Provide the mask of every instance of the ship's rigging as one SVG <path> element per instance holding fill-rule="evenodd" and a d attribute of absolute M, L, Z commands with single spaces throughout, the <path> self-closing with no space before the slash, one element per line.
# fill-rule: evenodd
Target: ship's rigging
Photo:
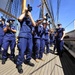
<path fill-rule="evenodd" d="M 4 14 L 4 16 L 8 17 L 9 16 L 9 17 L 13 17 L 13 18 L 17 19 L 17 18 L 24 10 L 23 9 L 25 9 L 25 7 L 26 5 L 24 3 L 27 3 L 25 2 L 23 3 L 23 1 L 26 1 L 26 0 L 0 0 L 0 10 Z M 42 13 L 40 13 L 40 17 L 41 17 L 46 14 L 46 13 L 47 12 L 49 14 L 49 17 L 50 17 L 50 22 L 52 26 L 55 30 L 56 26 L 55 27 L 54 12 L 53 13 L 52 0 L 41 0 L 42 8 L 40 8 L 40 12 L 42 12 Z M 59 18 L 59 6 L 60 6 L 60 0 L 59 1 L 57 0 L 57 5 L 59 5 L 57 6 L 57 22 Z M 46 12 L 44 12 L 44 8 L 45 8 L 45 10 L 48 10 Z M 3 6 L 2 4 L 4 4 Z M 31 2 L 31 0 L 30 1 Z M 33 1 L 33 0 L 32 0 Z M 22 5 L 23 4 L 23 5 Z"/>

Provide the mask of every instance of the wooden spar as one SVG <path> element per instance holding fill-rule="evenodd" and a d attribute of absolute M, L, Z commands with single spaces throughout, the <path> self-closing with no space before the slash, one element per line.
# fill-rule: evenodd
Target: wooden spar
<path fill-rule="evenodd" d="M 0 11 L 8 15 L 9 16 L 14 17 L 12 18 L 18 19 L 16 17 L 11 14 L 0 8 Z"/>
<path fill-rule="evenodd" d="M 22 13 L 24 13 L 26 8 L 26 0 L 22 0 Z"/>

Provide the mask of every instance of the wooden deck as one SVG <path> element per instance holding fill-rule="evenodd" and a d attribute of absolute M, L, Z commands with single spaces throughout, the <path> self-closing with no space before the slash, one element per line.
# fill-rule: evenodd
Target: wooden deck
<path fill-rule="evenodd" d="M 32 59 L 31 61 L 35 64 L 35 67 L 31 67 L 27 65 L 23 64 L 22 67 L 23 65 L 23 74 L 20 74 L 23 75 L 75 75 L 75 65 L 74 61 L 71 61 L 69 56 L 65 53 L 63 53 L 63 57 L 61 58 L 58 57 L 60 56 L 50 53 L 47 55 L 44 54 L 44 57 L 45 61 L 41 61 L 41 59 L 39 63 L 35 62 L 36 61 Z M 16 68 L 16 66 L 13 62 L 8 59 L 5 65 L 2 65 L 1 63 L 1 59 L 0 62 L 0 75 L 20 75 L 19 73 L 18 72 Z"/>

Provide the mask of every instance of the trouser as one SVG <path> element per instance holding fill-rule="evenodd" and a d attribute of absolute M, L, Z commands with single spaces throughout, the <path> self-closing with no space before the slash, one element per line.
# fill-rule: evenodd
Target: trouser
<path fill-rule="evenodd" d="M 31 55 L 32 55 L 32 46 L 33 46 L 33 43 L 32 43 L 32 38 L 19 38 L 19 41 L 18 41 L 18 49 L 19 49 L 19 52 L 16 63 L 17 65 L 21 65 L 24 62 L 24 55 L 25 55 L 25 52 L 26 52 L 26 61 L 28 61 L 29 63 L 30 59 L 31 59 Z M 27 50 L 27 51 L 26 51 Z"/>
<path fill-rule="evenodd" d="M 53 51 L 54 53 L 56 48 L 57 49 L 56 39 L 55 41 L 54 39 L 54 44 Z"/>
<path fill-rule="evenodd" d="M 46 53 L 49 53 L 50 51 L 49 47 L 50 45 L 48 40 L 45 40 L 46 49 Z"/>
<path fill-rule="evenodd" d="M 45 48 L 45 40 L 41 38 L 40 41 L 40 49 L 39 54 L 39 58 L 40 60 L 43 56 L 43 55 Z"/>
<path fill-rule="evenodd" d="M 10 58 L 13 58 L 15 56 L 14 52 L 15 54 L 15 49 L 16 43 L 15 38 L 10 38 L 12 39 L 6 38 L 5 39 L 4 37 L 2 46 L 3 48 L 2 59 L 7 59 L 7 54 L 8 48 L 10 45 L 11 55 L 10 53 Z"/>
<path fill-rule="evenodd" d="M 53 43 L 53 40 L 50 39 L 50 44 L 52 47 Z"/>
<path fill-rule="evenodd" d="M 3 41 L 3 36 L 0 36 L 0 54 L 2 51 L 1 49 Z"/>
<path fill-rule="evenodd" d="M 56 40 L 57 50 L 58 54 L 60 54 L 61 53 L 63 49 L 64 41 L 59 39 Z"/>
<path fill-rule="evenodd" d="M 40 48 L 40 37 L 39 39 L 35 39 L 34 37 L 34 51 L 33 49 L 34 59 L 35 59 L 39 58 L 39 54 Z"/>

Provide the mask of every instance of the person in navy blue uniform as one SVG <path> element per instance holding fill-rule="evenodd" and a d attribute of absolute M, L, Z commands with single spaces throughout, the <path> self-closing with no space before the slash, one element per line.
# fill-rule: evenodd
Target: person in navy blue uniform
<path fill-rule="evenodd" d="M 33 44 L 33 52 L 34 58 L 36 62 L 39 62 L 38 58 L 39 58 L 40 45 L 40 38 L 41 30 L 41 26 L 39 26 L 41 25 L 37 26 L 34 28 L 33 41 L 34 41 Z M 41 20 L 37 20 L 37 22 L 39 21 Z"/>
<path fill-rule="evenodd" d="M 16 68 L 17 68 L 19 73 L 23 73 L 22 64 L 23 62 L 28 65 L 33 66 L 34 66 L 34 64 L 30 62 L 32 54 L 32 45 L 33 47 L 32 39 L 32 35 L 31 26 L 36 26 L 40 24 L 44 19 L 43 20 L 38 22 L 39 23 L 35 23 L 35 22 L 32 17 L 30 12 L 26 9 L 24 13 L 21 14 L 19 18 L 19 23 L 20 21 L 21 26 L 18 38 L 18 45 L 19 53 L 17 57 L 16 64 Z M 26 55 L 26 60 L 24 60 L 25 51 L 27 54 Z M 26 51 L 26 50 L 27 50 L 28 51 Z"/>
<path fill-rule="evenodd" d="M 54 31 L 54 38 L 53 45 L 54 43 L 53 52 L 54 54 L 56 49 L 57 48 L 56 41 L 56 31 Z"/>
<path fill-rule="evenodd" d="M 44 23 L 43 24 L 43 25 L 45 29 L 45 41 L 46 49 L 46 53 L 47 55 L 50 51 L 49 46 L 50 46 L 49 39 L 50 41 L 49 36 L 49 28 L 47 28 L 48 23 L 46 22 Z"/>
<path fill-rule="evenodd" d="M 3 42 L 2 46 L 3 50 L 2 57 L 2 64 L 6 64 L 5 63 L 8 57 L 7 54 L 8 48 L 10 45 L 11 55 L 10 53 L 10 58 L 13 62 L 14 60 L 15 54 L 14 54 L 16 42 L 15 40 L 15 36 L 16 30 L 14 25 L 13 27 L 13 23 L 15 20 L 11 18 L 10 19 L 9 18 L 7 22 L 3 27 L 3 29 L 5 33 L 4 34 Z"/>
<path fill-rule="evenodd" d="M 63 26 L 60 24 L 58 24 L 58 28 L 56 30 L 56 39 L 57 51 L 60 57 L 62 57 L 62 52 L 64 43 L 63 39 L 65 35 L 65 29 L 61 27 Z"/>
<path fill-rule="evenodd" d="M 50 35 L 50 46 L 53 46 L 54 36 L 53 30 L 51 28 Z"/>
<path fill-rule="evenodd" d="M 40 45 L 39 58 L 40 60 L 44 61 L 43 56 L 43 54 L 45 50 L 45 29 L 43 25 L 44 24 L 41 24 L 41 28 L 40 37 Z"/>
<path fill-rule="evenodd" d="M 1 50 L 3 41 L 4 33 L 3 28 L 5 21 L 5 19 L 4 18 L 0 18 L 0 59 L 2 59 L 2 48 Z"/>

